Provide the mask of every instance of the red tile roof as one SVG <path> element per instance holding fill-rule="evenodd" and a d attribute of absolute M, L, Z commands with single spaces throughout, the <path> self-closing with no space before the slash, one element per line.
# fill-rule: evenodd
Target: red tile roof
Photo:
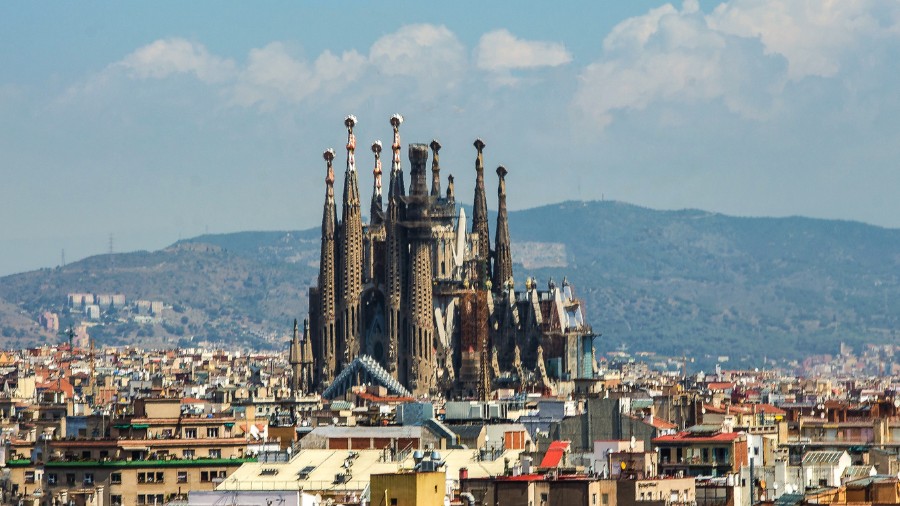
<path fill-rule="evenodd" d="M 652 439 L 652 443 L 674 443 L 682 442 L 686 443 L 701 442 L 731 442 L 739 439 L 743 434 L 735 432 L 727 433 L 720 433 L 709 436 L 695 436 L 690 433 L 685 431 L 672 435 L 667 435 L 658 437 Z"/>
<path fill-rule="evenodd" d="M 662 430 L 669 430 L 676 429 L 678 426 L 670 422 L 661 418 L 653 416 L 652 418 L 648 417 L 644 419 L 644 422 L 647 423 L 657 429 Z"/>
<path fill-rule="evenodd" d="M 539 467 L 551 468 L 559 466 L 562 460 L 563 455 L 569 448 L 571 443 L 568 441 L 553 441 L 550 445 Z"/>
<path fill-rule="evenodd" d="M 528 475 L 506 476 L 499 476 L 495 478 L 494 477 L 495 481 L 512 482 L 531 481 L 540 481 L 544 479 L 544 475 L 538 474 L 526 474 Z"/>

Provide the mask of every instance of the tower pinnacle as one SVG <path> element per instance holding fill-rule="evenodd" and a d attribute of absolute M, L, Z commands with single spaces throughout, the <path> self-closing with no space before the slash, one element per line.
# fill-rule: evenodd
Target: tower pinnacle
<path fill-rule="evenodd" d="M 330 148 L 323 152 L 323 157 L 327 164 L 326 193 L 322 222 L 322 236 L 318 282 L 316 289 L 316 297 L 318 302 L 316 335 L 314 347 L 321 358 L 318 369 L 314 372 L 317 381 L 327 386 L 334 377 L 337 364 L 335 359 L 336 353 L 336 337 L 335 333 L 336 319 L 335 311 L 336 297 L 336 247 L 337 217 L 333 186 L 335 180 L 333 166 L 335 151 Z"/>
<path fill-rule="evenodd" d="M 479 267 L 477 272 L 478 282 L 484 282 L 491 279 L 491 269 L 490 240 L 484 180 L 484 173 L 483 150 L 486 144 L 480 139 L 476 139 L 474 145 L 477 151 L 477 156 L 475 165 L 476 171 L 476 183 L 473 214 L 472 234 L 478 237 L 478 253 L 477 258 Z"/>
<path fill-rule="evenodd" d="M 511 250 L 508 223 L 508 219 L 506 203 L 506 192 L 505 177 L 508 172 L 506 168 L 501 165 L 496 170 L 499 179 L 498 186 L 498 210 L 496 236 L 495 240 L 494 277 L 493 286 L 496 291 L 502 291 L 507 283 L 511 281 L 513 273 L 512 269 Z"/>
<path fill-rule="evenodd" d="M 341 290 L 339 299 L 341 308 L 340 319 L 340 336 L 339 347 L 342 354 L 342 365 L 347 366 L 358 354 L 359 320 L 359 295 L 362 290 L 362 225 L 355 156 L 356 139 L 353 130 L 357 122 L 356 117 L 349 114 L 344 123 L 347 128 L 347 165 L 344 184 L 340 241 L 340 270 Z"/>
<path fill-rule="evenodd" d="M 377 140 L 372 144 L 371 149 L 374 154 L 375 160 L 375 165 L 373 171 L 374 181 L 373 194 L 370 209 L 370 224 L 381 224 L 384 220 L 384 216 L 382 196 L 382 165 L 381 160 L 382 144 L 380 140 Z"/>
<path fill-rule="evenodd" d="M 387 209 L 385 217 L 386 248 L 385 269 L 385 295 L 387 300 L 386 319 L 388 345 L 387 368 L 394 378 L 405 379 L 408 363 L 407 342 L 401 339 L 405 323 L 402 317 L 404 302 L 403 298 L 406 279 L 405 273 L 408 250 L 405 246 L 405 231 L 401 224 L 404 213 L 404 206 L 401 199 L 405 193 L 400 154 L 401 146 L 399 128 L 403 121 L 402 115 L 394 114 L 389 120 L 393 130 L 392 153 L 392 163 L 388 195 Z M 399 362 L 403 356 L 403 363 Z"/>
<path fill-rule="evenodd" d="M 440 180 L 439 151 L 441 149 L 441 145 L 437 140 L 433 140 L 430 144 L 433 153 L 432 164 L 432 177 L 431 196 L 435 198 L 440 198 L 441 195 Z"/>

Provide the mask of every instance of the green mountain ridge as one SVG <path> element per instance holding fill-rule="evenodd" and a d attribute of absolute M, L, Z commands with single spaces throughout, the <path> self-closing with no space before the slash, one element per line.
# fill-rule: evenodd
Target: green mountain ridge
<path fill-rule="evenodd" d="M 858 347 L 868 343 L 896 342 L 900 310 L 900 231 L 855 222 L 804 218 L 741 218 L 695 210 L 658 211 L 618 202 L 562 202 L 510 213 L 516 280 L 520 288 L 526 276 L 534 276 L 540 285 L 567 277 L 584 303 L 587 319 L 601 336 L 595 342 L 600 353 L 625 345 L 630 351 L 653 351 L 666 355 L 750 357 L 749 363 L 761 363 L 763 357 L 797 359 L 813 354 L 836 353 L 840 341 Z M 0 297 L 36 319 L 42 310 L 61 308 L 68 292 L 124 293 L 129 300 L 159 299 L 173 307 L 151 330 L 137 324 L 112 322 L 93 332 L 102 344 L 151 343 L 225 342 L 261 346 L 281 346 L 293 319 L 306 315 L 308 287 L 315 282 L 319 251 L 319 229 L 287 232 L 246 232 L 203 236 L 180 241 L 161 251 L 96 256 L 62 267 L 0 277 Z M 0 329 L 10 325 L 0 312 Z"/>

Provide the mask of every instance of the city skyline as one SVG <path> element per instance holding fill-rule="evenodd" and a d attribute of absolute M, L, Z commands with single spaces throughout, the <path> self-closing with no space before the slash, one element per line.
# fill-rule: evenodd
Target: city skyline
<path fill-rule="evenodd" d="M 162 248 L 179 238 L 218 232 L 313 228 L 319 223 L 324 172 L 319 153 L 341 137 L 343 116 L 355 113 L 360 144 L 390 140 L 389 114 L 404 114 L 404 144 L 440 139 L 443 171 L 457 175 L 459 199 L 471 201 L 475 136 L 485 139 L 485 166 L 509 168 L 511 211 L 571 199 L 614 199 L 660 209 L 695 208 L 741 216 L 804 216 L 856 220 L 891 228 L 900 226 L 900 206 L 892 194 L 900 181 L 894 166 L 899 155 L 897 77 L 889 68 L 900 47 L 900 6 L 887 2 L 822 3 L 731 0 L 727 2 L 575 4 L 553 11 L 510 3 L 421 7 L 398 1 L 386 7 L 272 4 L 267 7 L 199 4 L 54 6 L 50 10 L 30 5 L 0 6 L 0 148 L 4 154 L 0 234 L 0 275 L 59 264 L 62 249 L 69 261 L 108 251 L 112 236 L 115 251 Z M 363 200 L 370 198 L 371 152 L 358 155 Z M 488 191 L 488 207 L 496 209 L 496 196 Z"/>

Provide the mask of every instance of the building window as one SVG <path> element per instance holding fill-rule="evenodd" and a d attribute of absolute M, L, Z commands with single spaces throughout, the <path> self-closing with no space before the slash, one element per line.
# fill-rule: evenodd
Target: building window
<path fill-rule="evenodd" d="M 119 472 L 113 472 L 115 473 L 111 473 L 110 478 L 112 484 L 121 484 L 121 473 Z"/>
<path fill-rule="evenodd" d="M 177 476 L 177 482 L 180 483 L 186 483 L 187 481 L 187 471 L 178 471 Z"/>
<path fill-rule="evenodd" d="M 83 479 L 84 486 L 85 485 L 92 485 L 94 481 L 94 478 L 93 473 L 85 473 Z"/>
<path fill-rule="evenodd" d="M 35 472 L 33 471 L 26 471 L 24 480 L 26 484 L 31 484 L 35 482 Z"/>
<path fill-rule="evenodd" d="M 210 438 L 218 438 L 219 436 L 219 428 L 213 427 L 209 428 L 207 428 L 207 437 Z"/>
<path fill-rule="evenodd" d="M 164 483 L 164 472 L 142 472 L 137 474 L 137 479 L 138 483 Z"/>
<path fill-rule="evenodd" d="M 75 474 L 73 473 L 67 473 L 66 476 L 66 481 L 67 485 L 72 486 L 76 485 L 75 484 Z"/>
<path fill-rule="evenodd" d="M 48 485 L 55 485 L 57 484 L 58 478 L 56 474 L 47 474 L 47 481 Z"/>
<path fill-rule="evenodd" d="M 183 450 L 183 458 L 186 459 L 193 459 L 195 456 L 195 450 L 191 449 L 185 449 L 187 450 Z"/>
<path fill-rule="evenodd" d="M 210 449 L 209 452 L 209 457 L 217 459 L 221 458 L 221 450 L 219 449 Z"/>
<path fill-rule="evenodd" d="M 391 498 L 390 501 L 391 506 L 397 506 L 398 502 L 397 498 Z"/>
<path fill-rule="evenodd" d="M 193 438 L 197 438 L 197 429 L 195 428 L 185 428 L 184 431 L 184 438 L 188 439 Z"/>
<path fill-rule="evenodd" d="M 207 471 L 201 471 L 200 476 L 200 481 L 202 482 L 206 482 L 210 481 L 209 474 L 209 472 Z"/>
<path fill-rule="evenodd" d="M 122 506 L 122 496 L 120 495 L 111 495 L 111 506 Z"/>

